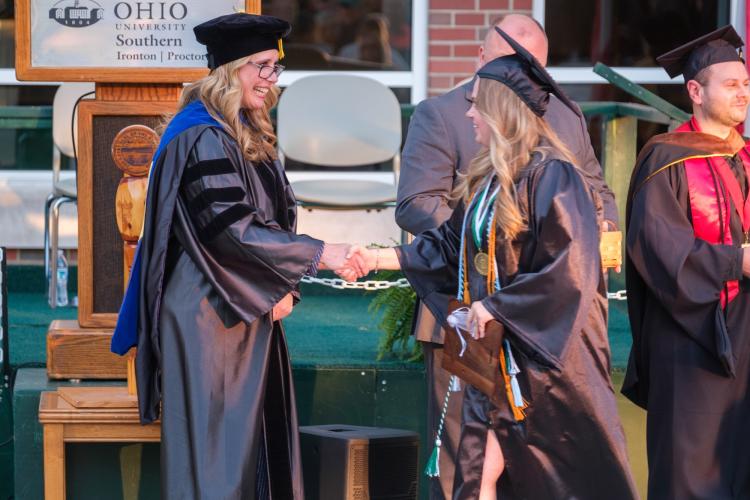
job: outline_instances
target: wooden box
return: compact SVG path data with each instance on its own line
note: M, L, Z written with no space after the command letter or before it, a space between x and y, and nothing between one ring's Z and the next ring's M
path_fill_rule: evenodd
M110 350L110 345L112 334L112 329L106 328L81 328L76 320L54 320L50 325L47 335L47 373L49 378L54 379L126 379L127 373L127 357L114 354Z

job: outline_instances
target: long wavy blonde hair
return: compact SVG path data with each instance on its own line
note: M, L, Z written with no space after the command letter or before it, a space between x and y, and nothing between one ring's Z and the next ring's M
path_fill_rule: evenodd
M459 174L453 193L454 199L463 199L467 206L471 197L485 180L492 174L496 174L499 190L495 202L495 210L498 235L511 240L515 238L527 225L519 206L516 185L522 171L529 164L534 153L539 153L543 158L551 155L576 165L571 153L545 121L533 113L530 109L510 88L494 80L480 78L475 103L476 109L487 123L491 132L489 147L482 147L464 174Z
M250 60L249 56L222 65L214 69L205 77L185 87L178 102L178 110L181 110L191 102L197 99L202 101L210 115L220 123L224 129L238 144L245 158L253 162L274 160L277 156L275 148L276 138L270 118L270 111L277 103L280 92L277 86L273 86L266 96L264 108L250 110L242 107L243 90L237 72Z

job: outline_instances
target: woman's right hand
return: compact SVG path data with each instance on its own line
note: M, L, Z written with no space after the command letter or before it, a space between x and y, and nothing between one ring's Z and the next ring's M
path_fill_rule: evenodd
M484 338L485 334L486 324L494 318L481 301L476 301L472 303L469 313L468 322L472 337L476 339Z
M329 269L334 271L340 276L348 281L354 281L370 272L359 253L354 249L361 248L346 244L336 244L326 243L320 261L320 269Z
M372 271L387 270L397 270L401 268L394 248L368 248L357 245L352 245L349 250L346 256L346 261L340 269L335 271L343 278L352 281L349 277L355 275L355 271L359 272L354 279L368 274Z

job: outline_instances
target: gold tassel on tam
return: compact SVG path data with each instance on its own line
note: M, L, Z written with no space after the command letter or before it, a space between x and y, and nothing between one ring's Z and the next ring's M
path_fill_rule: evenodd
M282 39L278 39L278 44L279 60L283 59L285 55L284 52L283 48L283 44Z

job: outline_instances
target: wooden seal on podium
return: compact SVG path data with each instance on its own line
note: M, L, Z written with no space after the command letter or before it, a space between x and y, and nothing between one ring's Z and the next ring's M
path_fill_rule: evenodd
M111 151L113 162L124 174L117 187L115 207L117 226L123 240L124 262L124 286L127 287L136 247L143 227L148 179L148 175L154 154L158 148L159 136L151 127L136 124L128 126L118 132L112 142ZM135 380L135 348L127 356L127 392L122 397L110 403L114 406L127 405L133 401L136 393Z
M124 174L119 183L116 193L115 210L118 229L124 242L124 286L127 286L136 246L142 230L144 218L147 187L148 183L148 174L153 156L158 146L160 136L152 129L144 125L129 125L118 132L112 142L111 149L112 158L115 164Z
M144 125L131 125L124 128L117 133L112 143L112 157L115 164L124 173L134 177L141 177L147 175L154 154L158 146L159 140L158 134L151 128Z

